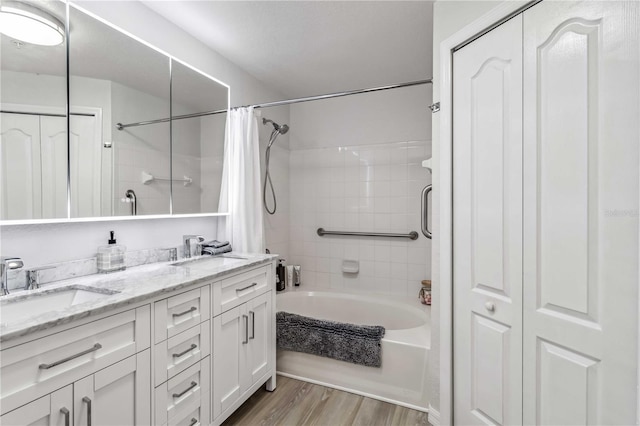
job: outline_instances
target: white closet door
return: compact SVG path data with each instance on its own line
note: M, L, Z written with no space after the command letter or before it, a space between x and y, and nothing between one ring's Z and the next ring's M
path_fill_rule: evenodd
M454 219L454 422L461 425L484 424L520 424L522 420L522 16L517 16L454 54L453 99Z
M524 13L524 343L524 423L552 425L589 424L635 424L637 384L639 149L640 131L639 2L542 2Z
M71 159L71 217L86 217L101 216L101 172L102 162L101 158L102 144L99 123L95 116L87 116L71 115L70 123L71 135L70 139Z
M42 201L43 217L48 218L67 218L67 121L65 117L60 117L40 116L41 131L42 177Z
M2 180L0 191L1 195L0 218L6 220L38 219L42 217L41 199L40 132L39 117L34 115L2 113L0 117L1 124L0 137L0 175Z

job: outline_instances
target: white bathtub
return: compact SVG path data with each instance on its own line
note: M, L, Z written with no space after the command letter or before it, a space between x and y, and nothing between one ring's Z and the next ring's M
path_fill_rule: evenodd
M386 297L332 291L290 291L277 295L277 310L323 319L363 325L383 325L387 331L382 341L382 368L367 367L308 354L278 349L276 368L278 373L285 376L307 381L385 401L427 412L428 400L427 366L430 346L430 321L428 309L418 302L391 300Z

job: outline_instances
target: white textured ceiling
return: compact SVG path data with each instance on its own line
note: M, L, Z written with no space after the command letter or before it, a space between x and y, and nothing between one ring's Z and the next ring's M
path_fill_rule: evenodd
M247 71L258 79L289 97L297 97L397 83L428 78L432 76L432 1L175 1L142 0L147 6Z

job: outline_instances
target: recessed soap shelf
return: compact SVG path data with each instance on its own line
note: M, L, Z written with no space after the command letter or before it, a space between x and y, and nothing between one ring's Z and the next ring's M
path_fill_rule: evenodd
M194 180L190 177L185 175L182 179L173 179L167 178L157 177L144 171L141 173L142 179L142 183L146 185L154 181L166 181L183 182L184 187L191 185Z

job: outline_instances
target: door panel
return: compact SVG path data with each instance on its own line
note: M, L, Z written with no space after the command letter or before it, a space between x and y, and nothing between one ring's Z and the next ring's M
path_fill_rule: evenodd
M4 220L13 220L36 219L42 218L41 196L40 139L40 129L38 116L6 113L2 113L0 117L1 124L0 135L1 183L2 187L0 188L1 200L0 218Z
M269 367L269 355L271 328L271 292L268 292L248 302L249 323L249 359L250 365L247 366L251 373L251 384L256 383L259 379L265 375Z
M125 359L81 380L74 383L74 425L79 426L90 424L97 426L134 425L149 425L151 412L150 349Z
M102 140L99 123L95 116L87 116L71 115L70 121L71 135L69 143L71 151L70 155L71 165L70 169L71 199L71 217L84 217L101 216L101 172L102 162L101 158L102 148Z
M69 385L50 394L33 401L15 410L0 417L0 424L4 426L65 426L66 415L71 420L73 413L73 406L72 385Z
M42 203L43 217L50 218L67 218L67 120L63 117L56 117L40 116L41 135L42 171Z
M522 266L522 171L521 167L522 157L522 17L517 16L454 54L454 147L454 337L454 419L457 424L519 424L522 420L522 346Z
M638 27L640 5L635 2L543 2L524 12L524 321L524 423L530 424L635 424L637 394L638 248L639 141L640 47Z
M241 305L214 318L214 351L213 355L214 371L214 381L213 414L215 418L223 412L235 402L248 387L246 380L251 378L246 371L246 347L248 343L242 343L248 340L246 334L246 305Z

